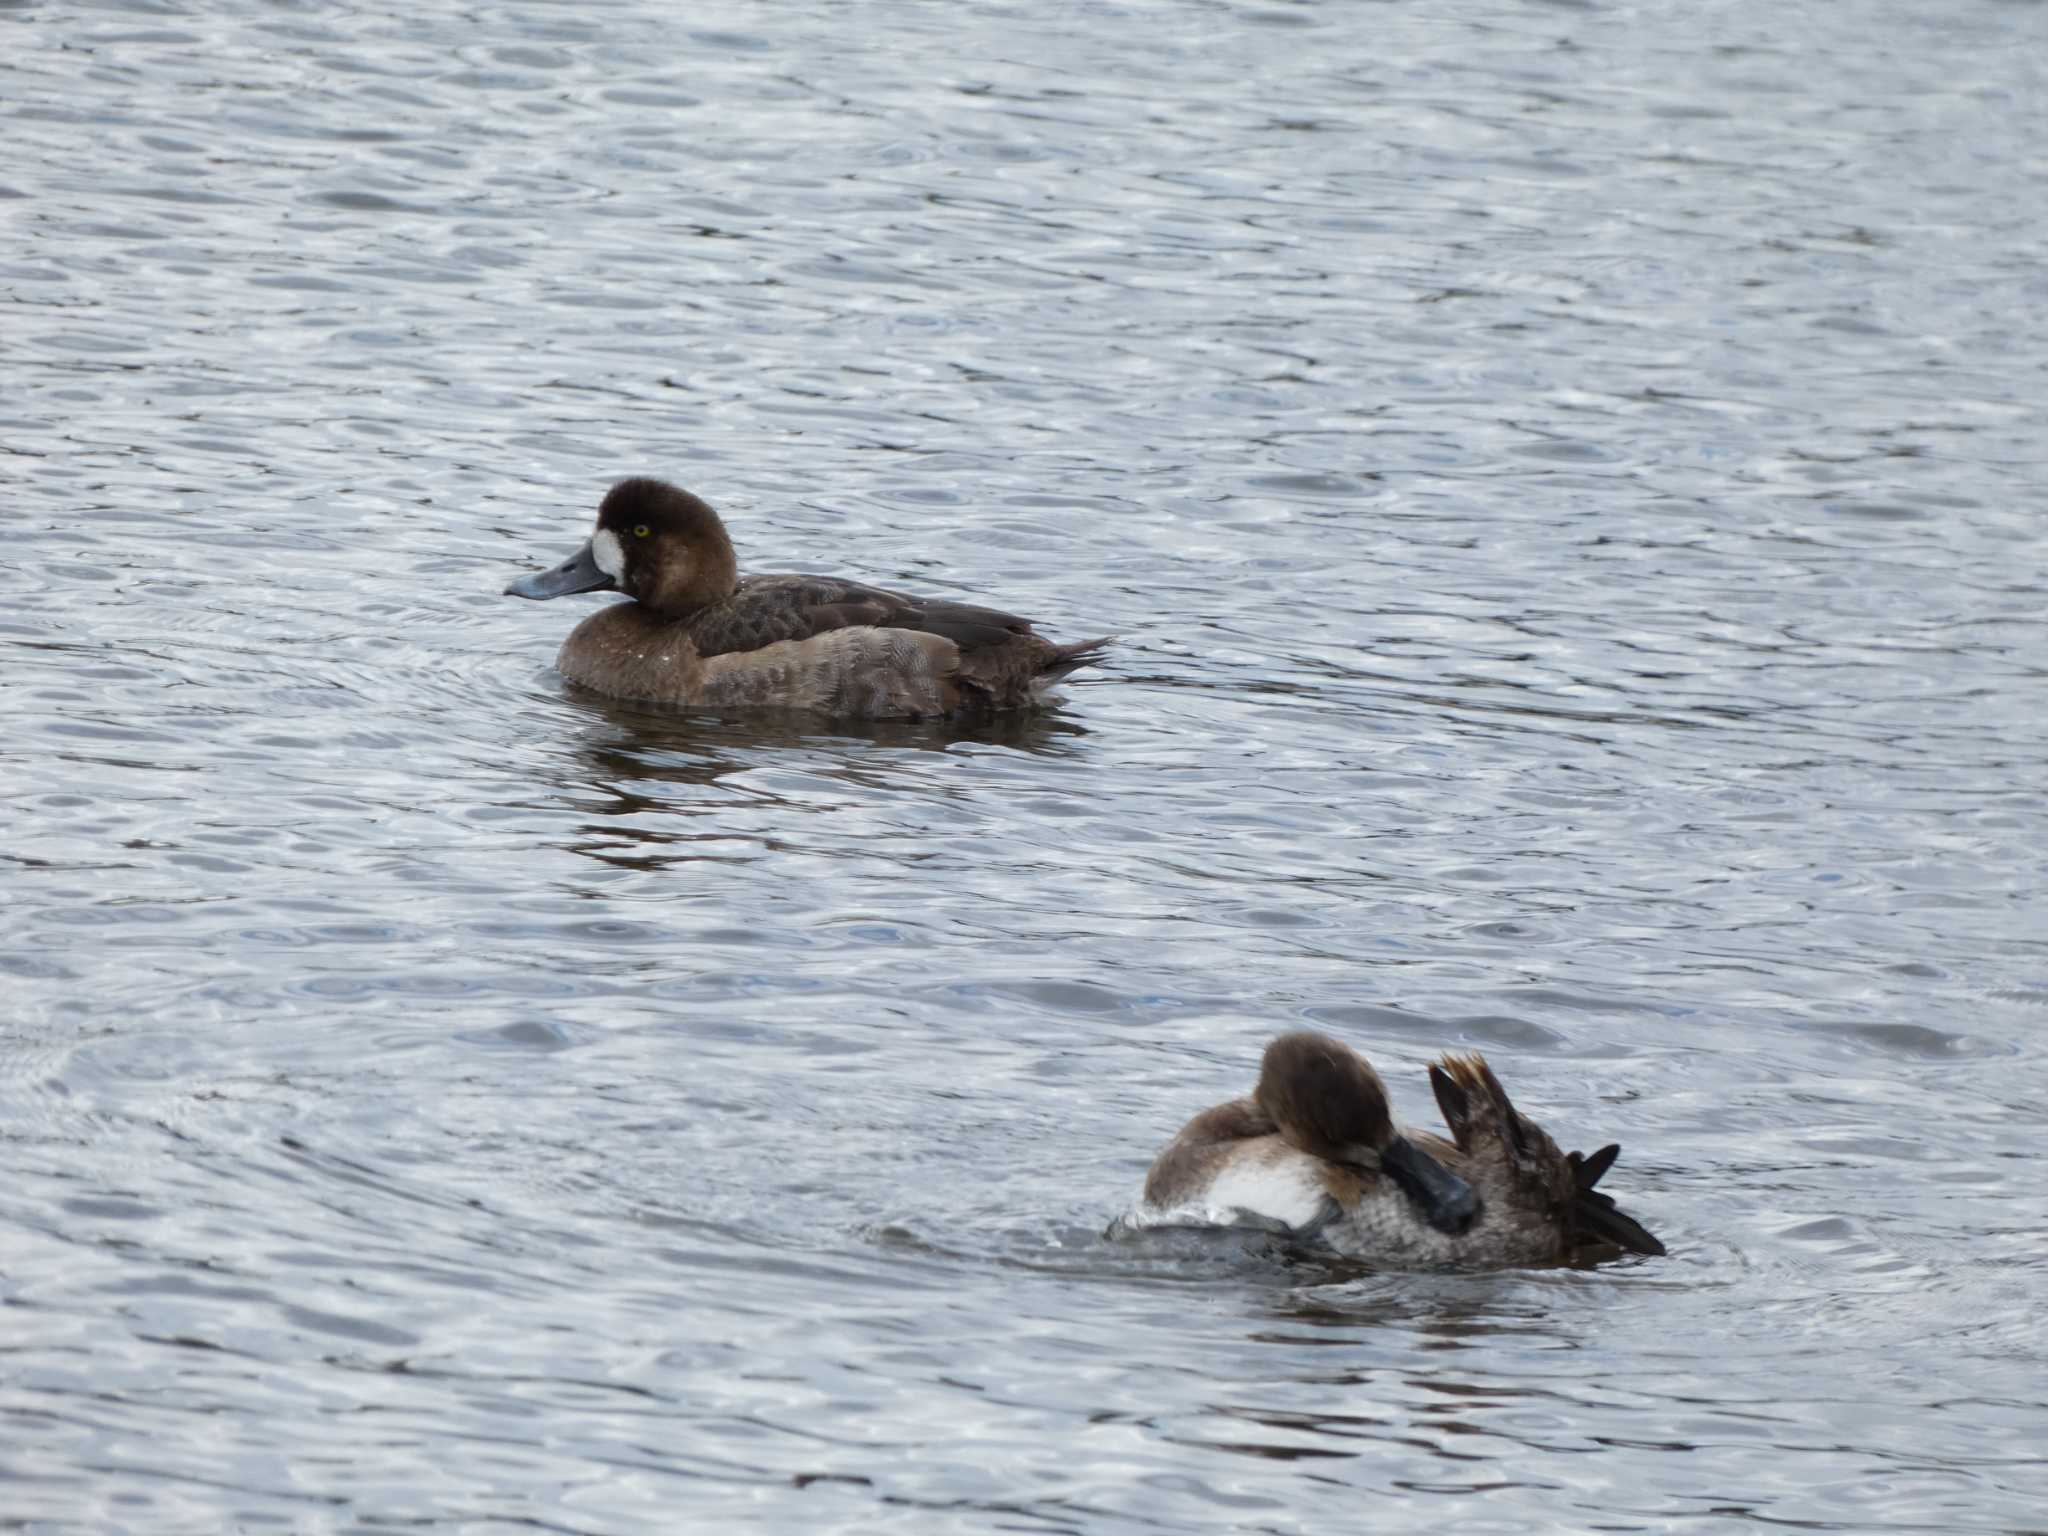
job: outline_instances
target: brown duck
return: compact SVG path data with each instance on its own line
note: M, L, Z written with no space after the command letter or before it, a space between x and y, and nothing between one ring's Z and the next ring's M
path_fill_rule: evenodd
M615 588L632 599L587 616L570 634L557 657L557 669L570 681L616 698L714 708L743 707L799 710L838 718L883 720L952 717L1028 707L1065 674L1100 659L1107 637L1061 645L1036 634L1028 620L992 609L948 600L923 599L835 577L791 574L740 576L732 543L718 514L700 498L664 481L643 478L620 481L604 496L590 540L561 566L511 582L506 593L536 599Z
M1134 1225L1252 1225L1282 1230L1362 1260L1391 1267L1494 1267L1556 1263L1629 1254L1663 1255L1663 1244L1594 1187L1620 1154L1612 1144L1589 1156L1562 1153L1541 1127L1519 1114L1480 1055L1447 1055L1430 1068L1431 1083L1453 1139L1401 1129L1392 1118L1384 1085L1363 1057L1331 1036L1301 1031L1281 1036L1268 1045L1253 1095L1206 1110L1188 1123L1152 1166Z

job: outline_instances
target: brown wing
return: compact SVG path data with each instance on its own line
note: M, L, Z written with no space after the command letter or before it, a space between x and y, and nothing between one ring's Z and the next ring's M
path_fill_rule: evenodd
M702 655L751 650L782 640L806 638L835 629L856 626L911 629L938 634L971 653L1031 633L1030 623L1020 617L973 605L943 600L926 600L828 576L776 574L747 578L734 596L692 616L687 626Z
M1166 1208L1186 1203L1208 1186L1222 1166L1244 1141L1276 1134L1277 1126L1249 1096L1207 1109L1190 1120L1150 1167L1145 1188L1146 1201Z

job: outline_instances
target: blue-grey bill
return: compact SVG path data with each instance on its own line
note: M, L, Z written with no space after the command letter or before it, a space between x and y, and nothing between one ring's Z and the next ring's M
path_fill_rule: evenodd
M512 582L504 589L507 594L537 600L615 587L614 579L597 565L591 546L587 541L578 552L551 570L527 575Z
M1394 1179L1432 1227L1447 1234L1458 1235L1468 1230L1480 1211L1480 1199L1470 1185L1406 1139L1396 1136L1380 1150L1381 1168Z

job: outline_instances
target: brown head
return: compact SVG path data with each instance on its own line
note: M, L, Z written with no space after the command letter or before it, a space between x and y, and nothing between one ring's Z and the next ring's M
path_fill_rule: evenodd
M1619 1155L1619 1145L1608 1145L1590 1156L1563 1153L1541 1127L1519 1114L1483 1058L1476 1053L1465 1056L1447 1055L1429 1071L1438 1104L1469 1169L1488 1187L1493 1212L1505 1222L1543 1222L1558 1231L1562 1256L1607 1245L1645 1255L1662 1255L1666 1250L1656 1238L1594 1187Z
M519 579L505 589L510 594L539 600L579 592L615 589L626 593L661 619L681 618L731 596L738 586L737 558L720 518L709 505L691 493L658 479L636 478L619 482L603 497L593 535L577 553L552 570Z
M1287 1142L1309 1155L1366 1173L1391 1177L1433 1227L1452 1235L1466 1231L1480 1212L1479 1199L1468 1185L1396 1131L1383 1083L1363 1057L1330 1036L1305 1031L1280 1036L1266 1047L1254 1100Z

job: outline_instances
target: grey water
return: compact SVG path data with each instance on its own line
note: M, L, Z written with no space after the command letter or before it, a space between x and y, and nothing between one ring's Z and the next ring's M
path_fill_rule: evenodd
M1443 3L655 4L0 0L0 1529L45 1533L395 1532L2028 1531L2048 1522L2044 1112L2048 1112L2047 7L2024 3ZM1667 1259L1478 1275L1360 1273L1249 1238L1104 1235L1183 1119L1247 1088L1266 1039L1308 1026L1365 1049L1420 1123L1434 1055L1474 1047L1565 1146L1623 1145L1607 1186L1671 1248ZM825 569L1026 612L1054 637L1120 636L1054 711L987 727L864 727L667 714L577 694L550 670L562 634L600 598L520 604L502 584L573 549L607 483L659 473L710 498L754 567Z

